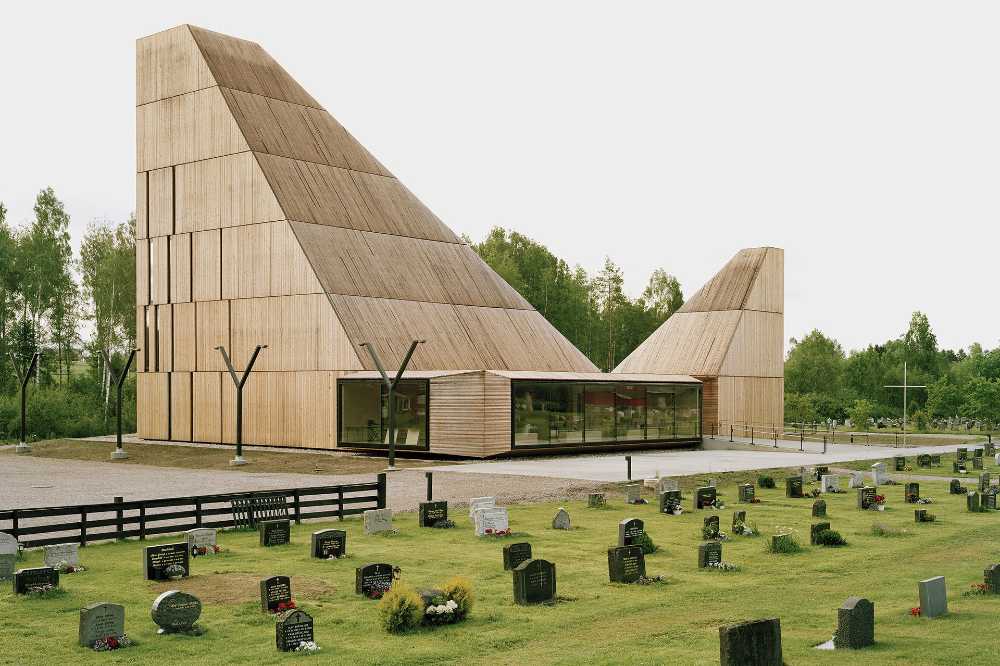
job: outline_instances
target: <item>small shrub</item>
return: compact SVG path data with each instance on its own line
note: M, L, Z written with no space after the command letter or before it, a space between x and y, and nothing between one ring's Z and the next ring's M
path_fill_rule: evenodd
M424 606L422 598L412 586L399 581L395 581L379 602L378 609L383 626L388 633L403 633L419 625L423 618L424 612Z
M441 589L447 598L455 601L459 605L455 612L456 620L462 620L470 611L475 599L471 581L465 577L455 576L446 581Z
M757 477L757 483L758 487L763 488L775 488L775 482L773 477L766 475L762 475Z
M655 552L658 550L658 546L654 543L648 533L644 532L636 538L634 545L640 546L644 554L650 554Z
M874 536L883 537L897 537L905 535L906 531L902 529L892 527L882 523L876 523L872 525L871 531Z
M847 545L847 542L840 533L834 530L829 529L820 531L815 535L816 545L835 547Z
M793 554L801 552L803 549L793 535L789 534L786 538L777 540L773 539L768 539L766 547L767 552L774 554Z

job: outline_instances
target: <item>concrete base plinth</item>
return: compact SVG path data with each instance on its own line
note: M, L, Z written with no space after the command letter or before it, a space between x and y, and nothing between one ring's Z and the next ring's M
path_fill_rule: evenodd
M128 459L128 453L123 449L116 449L111 453L111 460L121 460Z
M29 453L32 451L32 447L28 444L24 442L19 442L15 447L15 452L19 454Z
M395 467L393 466L389 466L391 467L387 467L382 470L384 472L393 472L400 471L400 468Z
M248 464L248 461L242 456L237 456L228 462L232 466L240 466Z

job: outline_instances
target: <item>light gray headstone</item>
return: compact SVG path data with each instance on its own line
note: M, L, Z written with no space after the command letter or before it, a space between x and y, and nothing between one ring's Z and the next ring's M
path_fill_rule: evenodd
M661 492L675 491L679 490L679 485L677 479L672 477L661 477L658 482L657 489L657 497Z
M393 529L391 508L377 509L364 511L363 516L364 530L365 534L369 535L392 530Z
M948 612L947 605L947 593L944 575L920 581L918 585L921 613L923 617L931 618L946 614Z
M0 580L4 580L12 578L15 570L19 546L17 539L11 535L6 533L0 532Z
M205 547L211 552L214 546L217 545L217 530L212 528L197 528L185 531L185 538L189 552L194 548L198 548Z
M863 472L859 471L855 471L851 473L849 481L849 488L859 488L864 486L864 476Z
M835 475L823 475L821 478L821 492L825 493L839 491L839 476Z
M570 530L571 528L571 522L569 513L563 508L559 508L553 519L552 524L553 529Z
M80 610L79 632L78 638L80 647L92 647L96 641L113 636L117 638L125 633L124 627L125 609L122 605L104 602L99 602L88 605Z
M884 484L887 480L885 463L881 462L877 462L871 466L871 471L872 485L878 486Z
M65 544L48 545L43 547L44 554L43 561L45 566L56 568L62 563L75 567L79 565L79 543L63 543Z
M641 496L641 488L640 484L628 484L623 487L625 496L626 503L631 504L637 503Z
M475 529L476 536L485 536L488 530L495 532L501 531L509 529L509 519L507 509L502 507L479 508L474 515Z
M496 506L496 501L495 497L479 497L470 499L469 517L472 518L477 510L481 508L491 508Z

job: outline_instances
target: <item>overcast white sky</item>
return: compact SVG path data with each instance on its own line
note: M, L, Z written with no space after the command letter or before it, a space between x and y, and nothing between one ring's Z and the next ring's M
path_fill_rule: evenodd
M627 291L637 296L652 270L661 266L677 276L689 296L742 246L775 245L786 249L786 338L819 328L853 349L901 335L914 309L926 310L943 347L997 346L1000 311L996 304L1000 152L1000 7L997 3L857 2L518 3L420 2L166 2L5 4L0 44L0 194L15 224L28 220L37 190L51 184L71 213L75 243L91 219L124 220L134 207L134 39L184 22L258 41L369 149L454 230L479 240L494 224L517 229L568 260L595 271L607 254L625 269Z

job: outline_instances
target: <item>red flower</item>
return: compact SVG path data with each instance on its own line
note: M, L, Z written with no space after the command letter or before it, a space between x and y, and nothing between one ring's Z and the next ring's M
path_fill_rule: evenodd
M921 607L915 607L910 609L910 612L911 616L918 617L921 615Z
M109 649L117 649L119 646L119 642L117 637L113 636L109 636L106 640L107 646L108 644Z
M217 545L213 545L212 548L214 553L218 553L221 552L221 547Z

